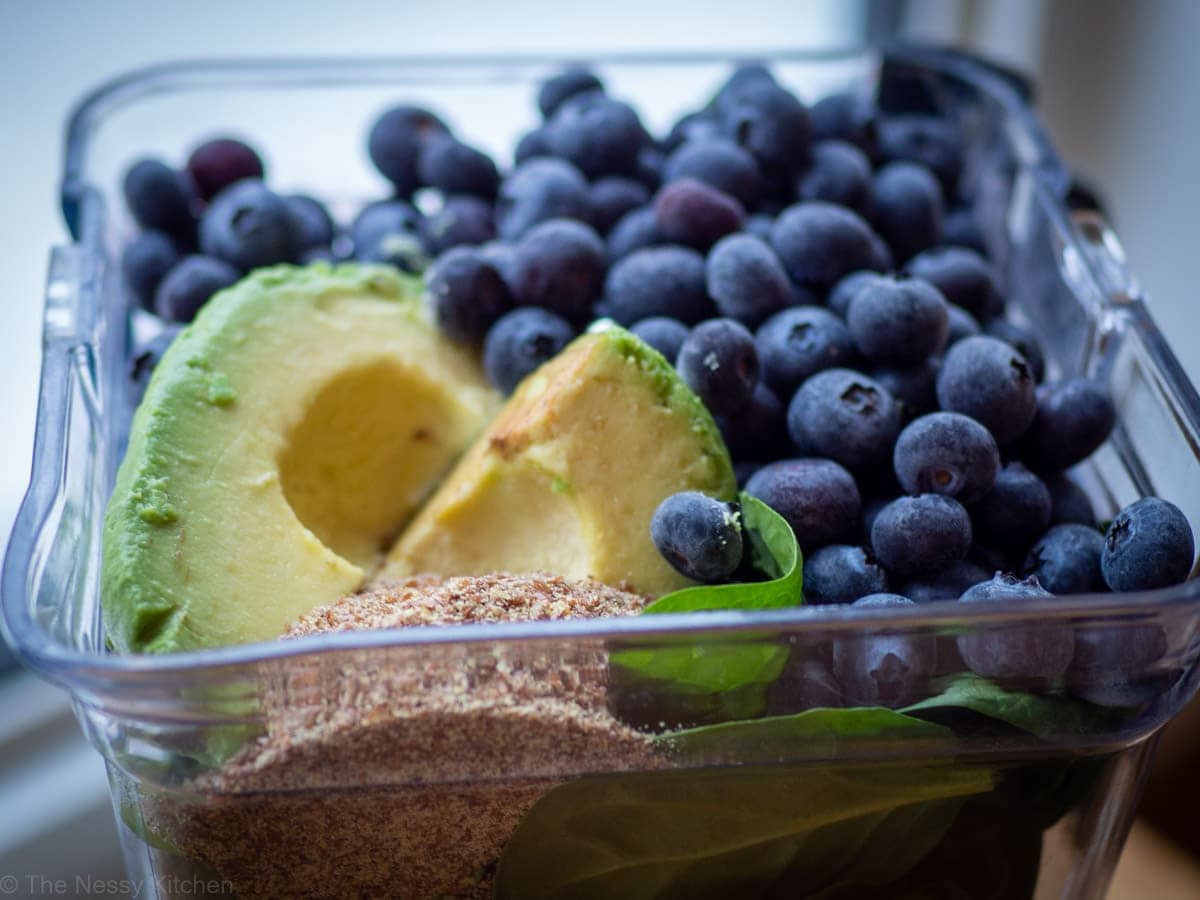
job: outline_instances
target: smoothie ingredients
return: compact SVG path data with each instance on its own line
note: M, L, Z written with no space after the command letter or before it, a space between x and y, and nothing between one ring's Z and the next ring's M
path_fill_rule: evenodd
M369 156L394 193L366 204L344 231L315 196L277 193L265 186L263 160L250 145L222 137L198 147L182 172L156 160L140 160L126 179L133 217L148 228L127 253L126 278L142 305L153 287L160 315L183 321L238 273L269 260L355 257L424 275L424 302L444 336L481 359L488 382L513 398L508 414L391 550L387 573L473 573L512 566L625 579L650 594L684 585L677 562L703 581L730 577L732 561L655 554L649 515L671 493L699 489L719 505L733 498L727 474L687 472L683 447L702 448L691 463L703 467L728 454L744 484L784 515L808 556L832 544L851 566L842 579L832 573L833 550L813 563L813 598L849 603L868 593L911 585L922 600L951 598L994 572L1041 575L1061 591L1084 589L1083 539L1046 531L1063 521L1096 526L1090 505L1066 472L1104 444L1115 424L1115 406L1102 381L1047 373L1039 334L1005 316L1008 288L982 241L973 189L960 182L969 146L957 121L930 113L936 101L889 98L882 108L858 94L834 94L808 109L761 64L740 66L707 105L686 114L658 140L594 72L576 66L544 83L539 122L521 138L510 167L455 131L447 118L418 105L384 110L369 132ZM565 349L596 320L617 321L665 356L665 364L624 331L620 353L588 356L606 364L572 367L584 353ZM1184 578L1187 546L1177 541L1178 564L1151 573L1113 562L1111 582L1141 585ZM696 429L667 441L680 470L669 478L650 441L667 410ZM615 401L615 386L650 383L704 415L703 422L675 405ZM622 495L629 484L640 499L637 514L600 494ZM615 565L616 531L638 551ZM206 256L186 256L196 232ZM590 335L573 346L606 347ZM574 456L588 434L593 452Z
M1183 511L1154 497L1126 506L1103 533L1076 477L1110 464L1117 407L1104 380L1072 376L1057 341L1006 317L1006 292L1026 290L994 225L996 196L975 136L920 84L885 84L879 98L837 93L809 109L760 64L745 64L704 104L658 136L590 70L575 66L546 81L511 166L427 108L401 104L381 113L366 146L388 187L344 222L316 195L266 185L262 156L227 137L197 147L184 169L143 159L125 179L131 216L144 229L125 253L139 386L155 363L107 515L103 564L105 624L115 650L164 652L278 637L321 639L256 660L254 704L172 746L149 779L131 768L122 815L171 866L219 873L246 896L662 897L1033 895L1043 831L1070 809L1094 819L1077 796L1101 782L1091 760L1057 758L1143 716L1180 683L1182 641L1155 622L1043 620L1055 594L1152 589L1189 577L1195 545ZM542 625L526 640L495 639L481 624L704 613L745 628L652 629L652 620ZM1013 763L1004 742L1025 752L1044 742L1053 763ZM146 339L154 315L191 326ZM969 755L979 737L998 742L986 762ZM399 633L351 639L331 633L386 628Z

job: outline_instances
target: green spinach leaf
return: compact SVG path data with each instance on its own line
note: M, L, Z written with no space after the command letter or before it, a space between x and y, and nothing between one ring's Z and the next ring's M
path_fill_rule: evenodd
M1037 695L1006 690L995 683L972 673L963 673L944 680L940 694L903 708L905 713L933 713L954 708L965 708L981 715L1001 721L1043 739L1060 737L1066 734L1093 734L1099 725L1097 708L1083 702L1066 698Z
M767 687L781 674L789 649L775 639L751 634L713 641L690 636L647 643L627 639L611 648L612 679L609 690L616 709L637 707L650 710L650 720L692 724L760 716L765 708ZM783 518L756 498L741 494L743 533L752 567L771 580L685 588L662 597L647 607L643 615L730 609L754 610L792 606L801 603L802 556L790 527Z
M915 742L942 743L953 740L953 733L945 727L881 707L815 708L797 714L723 723L669 732L654 737L657 746L690 760L701 759L709 763L781 760L799 751L810 757L815 755L836 758L846 747L861 748L869 742L874 749L901 743L910 750Z
M497 877L498 898L581 900L619 897L637 900L666 897L709 898L783 896L811 896L865 878L874 885L899 878L939 841L965 798L991 789L995 781L990 769L957 765L881 765L877 766L731 768L602 776L571 781L545 794L524 817L501 856Z

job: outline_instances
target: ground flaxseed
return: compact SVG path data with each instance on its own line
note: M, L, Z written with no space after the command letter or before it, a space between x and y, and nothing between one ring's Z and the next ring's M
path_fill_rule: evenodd
M505 843L522 816L545 791L569 777L590 772L643 769L656 764L647 737L614 720L605 707L607 659L602 643L573 640L496 646L488 643L376 648L296 658L264 670L261 704L267 732L190 786L191 797L148 797L143 805L147 826L188 858L232 882L241 897L489 897L492 871ZM304 616L290 627L285 638L347 630L636 614L646 603L640 596L594 582L571 582L555 575L495 575L460 578L416 577L351 596Z

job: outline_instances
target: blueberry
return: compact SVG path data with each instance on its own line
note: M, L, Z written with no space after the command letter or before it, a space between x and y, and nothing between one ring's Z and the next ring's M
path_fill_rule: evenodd
M791 448L786 426L786 407L772 390L761 382L756 384L749 400L743 407L725 416L717 416L716 420L726 444L735 460L750 459L762 460L775 459L785 454Z
M1040 470L1059 470L1067 468L1087 458L1106 441L1116 423L1116 412L1109 390L1097 380L1085 378L1072 378L1044 387L1038 391L1037 411L1032 425L1022 441L1022 457L1033 467Z
M1069 625L1039 623L1032 621L1021 625L1005 624L978 626L977 630L958 636L957 642L960 653L970 670L983 677L1008 682L1044 684L1063 675L1071 663L1074 653L1074 633ZM1021 580L1009 575L997 574L993 579L976 585L965 591L960 600L965 603L992 603L1010 601L1048 600L1053 596L1040 586L1035 578ZM1035 621L1038 617L1036 611L1030 611L1029 616Z
M747 216L743 223L743 231L748 234L758 238L765 242L769 242L771 229L774 220L771 216L760 213L756 213Z
M797 181L797 193L802 201L825 201L847 207L861 214L867 210L870 201L872 176L870 163L865 154L852 144L842 141L831 140L818 143L813 150L811 165Z
M974 503L991 490L1000 469L1000 457L996 443L990 432L975 420L957 413L937 412L916 419L902 431L894 447L893 462L899 482L909 494L934 493L954 497L964 504Z
M734 320L719 318L702 322L693 329L679 351L675 366L685 382L715 415L729 415L745 407L750 400L759 377L759 362L753 336L744 326Z
M681 348L689 333L690 329L679 320L664 316L652 316L632 324L629 330L660 353L673 364Z
M851 143L873 159L878 152L878 112L871 97L855 92L843 92L827 96L815 103L810 110L812 136L815 141L839 140Z
M1034 544L1024 564L1024 574L1036 576L1042 587L1054 594L1079 594L1106 589L1101 572L1100 560L1105 538L1095 529L1084 525L1066 524L1052 527Z
M851 535L857 524L861 510L861 498L854 478L845 468L828 459L790 459L765 465L750 478L745 487L747 493L759 499L781 515L790 525L804 554L811 553L820 547Z
M743 208L734 198L696 179L684 177L668 182L655 196L653 206L658 229L668 242L686 245L705 252L720 238L740 229L745 215Z
M404 105L388 109L373 124L368 139L368 152L377 169L393 184L399 197L408 197L419 185L417 170L420 149L429 138L450 135L448 127L433 113L420 107Z
M893 398L880 384L860 373L840 367L820 372L808 378L794 395L788 409L788 427L794 443L805 454L827 457L853 469L880 463L888 457L900 427L900 411Z
M138 224L144 228L159 230L185 242L193 241L195 232L195 220L192 212L195 190L188 177L155 159L142 159L132 165L126 173L123 182L123 193L130 213Z
M607 244L607 259L612 264L639 249L667 243L659 228L653 207L648 205L627 213L614 225L608 235Z
M829 665L823 659L793 656L777 679L768 687L767 714L773 716L794 714L815 708L837 708L844 705L840 686L832 674Z
M245 271L260 267L295 260L299 250L295 226L287 203L279 196L270 191L260 182L251 180L237 183L216 195L200 222L200 245L204 253L224 260Z
M153 372L169 347L182 330L182 325L168 325L137 351L131 362L129 373L134 402L140 401L145 391Z
M650 202L650 193L641 182L623 176L607 176L599 179L591 185L589 194L592 213L592 223L600 233L606 233L626 214Z
M161 231L147 230L138 234L123 250L121 262L122 273L129 288L139 305L148 310L153 309L155 291L168 271L179 261L179 253L170 238Z
M871 369L869 375L890 393L900 406L902 420L907 421L934 411L937 407L936 392L936 381L939 368L938 361L933 357L913 366L901 367L879 367Z
M641 148L638 153L633 177L637 180L651 192L656 191L662 184L666 158L664 153L656 147L648 145Z
M927 695L936 660L936 644L933 634L865 631L854 635L838 637L833 646L833 671L841 686L846 703L852 706L878 706L897 708L909 705ZM888 593L875 593L856 600L853 607L911 607L914 601L904 596Z
M353 222L350 230L352 241L357 250L377 242L386 235L397 234L422 235L425 226L421 214L411 205L405 201L389 200L380 200L365 205Z
M807 378L820 371L850 364L855 356L849 332L839 319L824 309L811 306L799 306L783 310L770 318L757 330L756 339L764 381L782 395L790 397Z
M550 118L565 101L577 95L604 90L602 82L589 68L579 65L572 65L542 82L538 92L537 103L543 117Z
M546 125L546 141L552 153L574 164L588 177L631 174L635 171L639 150L648 143L648 137L635 111L627 104L601 97L595 102L562 104Z
M577 168L563 160L547 158L534 158L519 165L501 184L495 208L496 227L500 238L509 241L516 240L527 230L540 222L555 218L573 218L586 222L590 220L589 184Z
M877 272L861 270L849 274L840 279L829 293L826 299L826 304L832 312L840 318L845 319L848 313L851 300L858 291L867 285L875 283L886 278Z
M917 603L933 602L947 600L957 600L966 590L975 585L989 580L992 574L968 559L954 562L935 574L923 576L904 585L903 593Z
M1009 463L1000 470L990 491L972 507L972 520L976 538L983 545L1004 550L1024 550L1048 527L1051 510L1051 498L1045 484L1033 473L1020 463Z
M846 316L846 325L858 351L875 364L897 366L916 365L941 350L945 343L948 327L948 316L945 302L936 288L921 280L885 278L868 281L853 294Z
M1005 342L1019 351L1029 364L1035 380L1040 384L1045 377L1045 358L1039 341L1030 329L1003 318L995 318L985 323L984 332Z
M662 148L670 153L689 141L697 141L722 137L722 129L720 119L714 110L701 110L688 113L676 120L661 143Z
M446 194L462 194L480 197L489 200L494 198L499 185L500 177L494 162L483 152L448 135L438 135L423 142L418 154L417 172L419 184L435 188Z
M1097 523L1096 518L1091 502L1086 493L1076 482L1064 473L1053 473L1043 479L1050 493L1052 503L1051 525L1074 523L1082 524L1094 528Z
M688 491L671 495L659 504L651 520L651 535L657 549L670 565L684 576L703 583L718 583L728 578L737 567L741 559L743 547L739 512L736 505L720 501L698 492Z
M515 245L496 240L491 240L479 246L478 250L482 255L498 272L508 285L511 280L511 275L515 258Z
M184 258L169 271L159 284L155 295L154 309L159 316L173 322L186 323L192 321L199 309L217 292L236 283L241 276L238 270L223 260L207 256L193 255Z
M441 208L427 220L425 230L426 236L434 251L439 253L455 246L468 245L481 245L496 238L491 204L481 198L464 195L454 195L446 198Z
M1180 509L1168 501L1155 497L1145 497L1124 508L1109 526L1101 559L1103 577L1113 591L1145 590L1173 585L1188 579L1194 559L1194 541L1189 523Z
M771 82L762 81L739 90L730 96L722 111L723 126L726 134L751 154L765 170L786 173L796 171L806 163L809 155L810 127L808 111L790 92Z
M427 247L424 236L424 219L408 202L397 201L376 201L364 207L352 225L351 230L355 259L364 262L387 263L408 272L422 272L429 263Z
M546 137L546 129L544 125L534 128L522 135L514 149L514 164L519 165L532 158L550 156L551 152Z
M943 409L968 415L985 425L1002 446L1023 434L1032 423L1037 407L1034 378L1029 366L1019 352L1000 340L985 336L964 338L950 347L945 356L937 383L937 396Z
M823 297L845 275L861 270L882 271L891 268L891 260L886 249L867 223L852 211L828 203L810 202L791 206L778 217L771 231L771 243L793 280Z
M948 327L946 345L948 347L967 337L979 335L982 331L978 322L971 314L961 307L952 303L947 303Z
M292 221L292 228L298 248L302 251L315 247L327 247L332 243L335 231L332 219L324 204L309 195L296 194L283 197Z
M941 246L926 250L909 260L905 267L907 274L933 284L942 294L948 303L961 307L977 319L986 319L998 314L1002 305L994 269L984 258L972 250L954 246Z
M953 200L957 197L958 183L963 164L964 148L963 138L955 123L937 116L911 115L890 117L881 121L878 130L880 152L887 162L900 161L915 163L929 169L937 178L946 199Z
M875 519L878 515L895 497L890 494L872 496L863 502L862 511L862 523L861 533L865 544L869 546L871 529Z
M543 222L526 232L516 246L512 267L507 276L517 305L540 306L560 315L577 326L582 326L591 316L592 305L600 297L605 275L604 242L589 226L574 220L560 219Z
M479 345L498 318L513 306L513 300L501 275L478 248L461 247L451 249L439 257L429 271L426 282L427 292L432 304L435 320L442 332L453 340L468 344Z
M745 234L734 234L723 238L711 249L706 262L706 280L707 290L721 315L736 319L749 327L756 327L768 317L789 305L793 298L791 285L781 263L768 245L758 238Z
M1155 666L1168 652L1167 636L1162 626L1155 624L1137 624L1122 622L1114 625L1086 625L1076 629L1074 657L1066 675L1068 690L1093 704L1112 707L1136 707L1152 701L1162 694L1163 685Z
M245 179L263 179L265 172L263 162L255 150L242 141L231 138L217 138L205 142L194 149L187 160L186 169L200 197L207 202L228 186Z
M955 207L947 210L943 220L943 243L969 249L985 257L989 256L982 229L972 209L964 207Z
M871 545L877 558L892 575L904 579L938 572L954 562L964 559L970 547L972 536L971 520L963 506L954 499L938 494L924 494L913 497L900 497L885 506L877 515L871 528Z
M561 351L575 336L574 328L565 319L546 310L535 307L525 307L513 310L500 317L487 334L484 344L483 364L490 381L503 393L510 394L524 378Z
M609 313L619 324L629 324L640 319L655 316L667 316L691 325L715 314L715 307L706 292L704 258L694 250L673 246L638 249L614 264L608 272L604 291Z
M775 78L764 63L754 60L746 60L738 64L715 94L709 106L710 111L722 116L734 107L746 91L762 86L771 86L776 84Z
M875 173L871 186L870 221L890 247L897 262L903 262L940 242L944 207L942 193L936 178L926 169L916 164L907 162L892 162Z
M691 178L704 183L735 199L745 208L754 208L761 198L765 187L762 175L753 156L731 141L719 138L685 142L667 158L663 172L664 178L668 182L683 178Z
M835 544L823 547L808 555L804 560L803 573L804 600L806 604L846 604L868 595L888 591L888 580L885 571L863 547Z

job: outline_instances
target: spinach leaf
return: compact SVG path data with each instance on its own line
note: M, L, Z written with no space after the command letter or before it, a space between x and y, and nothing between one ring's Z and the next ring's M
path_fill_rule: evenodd
M990 769L957 765L883 765L846 767L755 767L624 774L580 779L555 788L540 799L524 817L501 855L496 882L498 898L571 898L581 900L618 897L639 900L663 897L713 898L771 896L777 888L786 897L815 896L840 885L858 883L882 884L900 877L941 840L964 798L992 789L994 782Z
M626 720L694 724L760 716L766 706L766 689L781 674L789 649L775 639L760 635L745 635L713 641L691 636L659 639L649 646L645 641L626 640L612 647L610 697L615 708ZM751 566L771 580L687 588L662 596L643 611L644 615L726 609L765 609L798 605L801 601L802 556L790 527L783 518L756 498L741 494L743 533Z
M943 680L941 694L903 708L904 713L933 713L954 708L965 708L981 715L995 719L1044 739L1051 739L1067 734L1093 734L1102 723L1096 708L1077 700L1010 691L989 680L971 673L963 673Z
M799 750L807 756L825 756L836 758L845 747L861 748L869 742L873 749L901 743L909 750L915 741L942 742L954 740L953 732L944 727L882 707L861 707L857 708L814 708L797 714L723 723L664 733L654 738L656 745L678 755L711 763L726 761L740 763L783 759Z
M771 579L766 581L694 586L676 591L659 598L644 609L642 614L676 613L709 610L781 608L801 604L802 556L793 532L785 519L757 498L742 492L740 496L743 538L748 543L748 557L753 568Z

